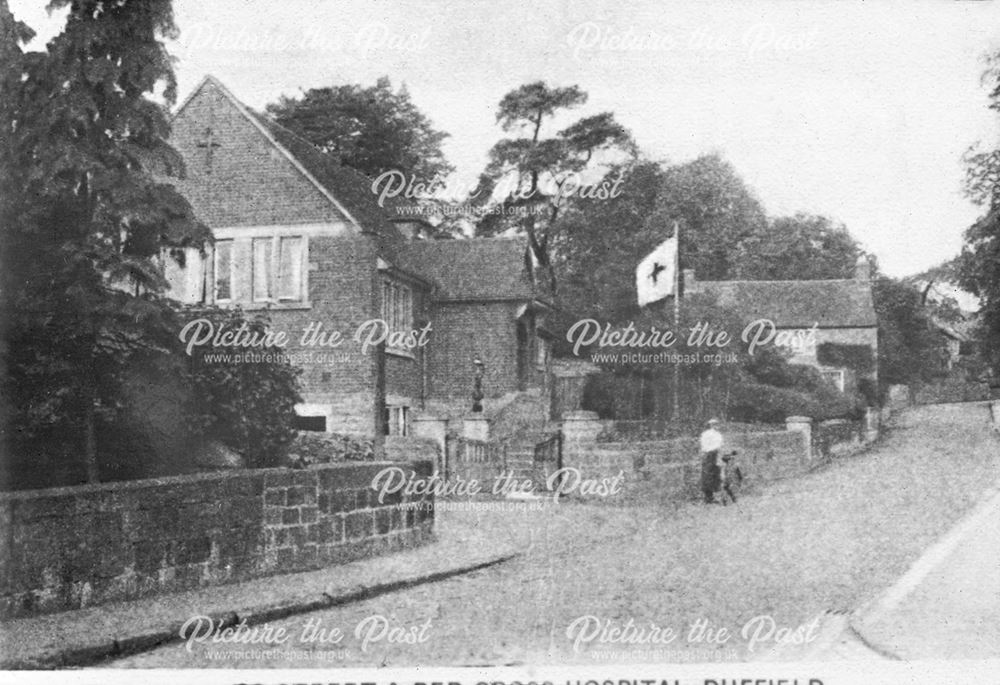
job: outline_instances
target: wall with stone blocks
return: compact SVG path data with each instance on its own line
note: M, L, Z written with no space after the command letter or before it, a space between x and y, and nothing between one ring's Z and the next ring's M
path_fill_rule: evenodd
M596 479L612 477L623 471L622 503L635 503L654 498L672 499L697 496L700 476L699 446L697 438L687 437L668 440L637 442L565 442L563 454L563 467L578 467L583 478ZM783 432L729 433L725 435L725 451L737 450L739 463L746 479L757 482L765 482L804 473L815 465L810 458L803 434L784 430Z
M0 494L0 618L34 615L283 573L313 569L403 549L430 541L433 535L433 497L390 496L380 504L370 482L381 469L395 465L425 478L433 472L430 460L407 463L377 462L324 465L304 470L268 469L195 475Z

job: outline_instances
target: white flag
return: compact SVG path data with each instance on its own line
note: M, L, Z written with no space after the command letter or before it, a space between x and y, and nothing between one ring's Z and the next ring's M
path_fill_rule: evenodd
M677 261L678 250L676 236L666 240L658 246L640 262L636 269L636 286L639 306L643 306L674 294L678 266Z

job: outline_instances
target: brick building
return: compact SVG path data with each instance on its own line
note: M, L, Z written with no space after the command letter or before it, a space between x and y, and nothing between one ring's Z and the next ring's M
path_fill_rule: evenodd
M268 311L273 329L288 332L287 354L302 368L302 403L296 410L309 428L363 435L382 429L392 434L406 434L412 416L430 402L459 411L469 406L477 357L483 362L483 389L489 399L538 387L546 382L549 343L543 320L551 307L536 284L524 241L515 239L420 240L420 221L392 206L380 207L368 177L341 165L303 139L243 105L216 79L206 76L174 114L171 142L186 161L186 177L174 182L214 234L215 242L204 254L190 250L183 268L167 261L167 276L174 296L181 301ZM386 332L395 333L382 345L373 344ZM342 337L339 346L327 344L336 333Z
M772 321L777 332L784 332L792 363L814 366L841 390L853 393L861 380L877 381L878 323L874 306L870 276L870 266L864 258L859 258L853 279L781 281L697 281L692 270L684 270L684 293L710 293L718 304L734 311L746 323L763 319ZM830 359L837 355L823 353L835 346L843 350L867 351L864 356L870 360L866 368L860 370ZM776 345L782 341L775 337Z

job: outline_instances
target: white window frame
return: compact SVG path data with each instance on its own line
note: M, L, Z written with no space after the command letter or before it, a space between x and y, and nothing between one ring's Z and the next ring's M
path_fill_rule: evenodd
M253 303L298 304L307 302L308 282L308 257L309 245L307 236L294 234L278 234L254 236L250 238L250 286L251 290L250 298ZM283 295L278 292L280 278L282 241L292 240L300 241L300 249L298 260L298 277L295 295ZM270 245L266 268L267 292L266 297L258 297L258 263L256 246L269 243Z
M387 429L389 436L396 436L405 437L409 435L409 407L404 405L387 405L386 409L388 414Z
M251 299L255 302L272 302L274 290L274 272L275 262L273 237L256 237L251 239ZM258 287L260 280L258 255L257 246L266 247L267 253L266 258L263 263L265 264L264 284L266 288L264 297L258 297Z
M844 392L846 384L846 374L844 369L820 369L820 372L826 380L831 381L840 392Z
M390 332L409 331L413 330L414 314L414 300L413 289L407 284L385 277L382 281L381 304L381 315ZM412 352L406 349L387 347L388 350L412 357Z
M543 337L536 334L536 368L543 369L547 365L549 356L549 342Z
M220 303L230 303L234 301L235 297L235 245L236 241L232 239L216 240L213 246L212 273L212 288L213 302ZM228 297L219 297L219 284L220 280L219 275L219 245L228 245L229 259L227 279L229 292Z
M272 274L273 291L274 300L278 302L297 303L305 301L305 290L306 274L308 270L308 242L306 237L302 235L279 235L274 238L274 244L272 248L272 257L274 261L274 268ZM289 296L279 293L282 261L281 245L283 241L294 241L298 241L300 245L298 257L298 278L294 295Z

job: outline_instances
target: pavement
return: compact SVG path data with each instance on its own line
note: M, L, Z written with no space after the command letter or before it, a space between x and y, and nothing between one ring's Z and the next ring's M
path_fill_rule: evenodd
M993 488L985 494L982 503L924 552L906 573L876 599L852 612L829 612L822 617L816 640L807 645L789 645L773 649L762 657L764 661L820 661L964 659L975 660L1000 659L1000 490Z
M878 652L903 660L926 659L971 659L1000 658L1000 493L995 491L966 518L926 552L896 584L874 605L861 611L852 623L855 630Z
M206 616L229 627L244 622L249 627L299 614L366 600L377 596L494 566L519 555L517 541L491 538L464 527L438 526L436 541L416 549L308 572L273 576L227 585L215 586L126 602L111 603L84 609L0 622L0 670L82 667L148 650L180 639L180 627L193 616Z

